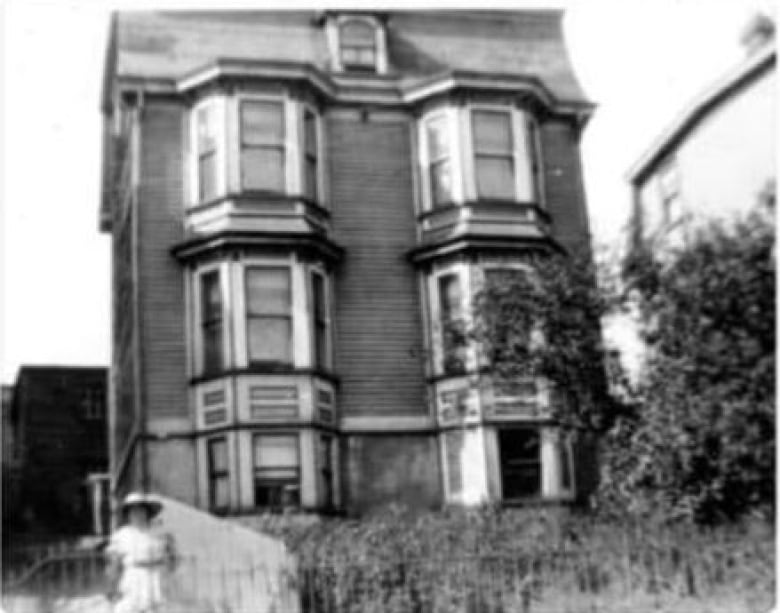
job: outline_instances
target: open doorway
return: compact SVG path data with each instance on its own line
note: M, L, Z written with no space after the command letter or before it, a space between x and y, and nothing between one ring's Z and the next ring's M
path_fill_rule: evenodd
M540 430L536 428L512 428L499 430L499 445L501 478L503 499L507 500L540 497L541 493L542 473L540 447Z

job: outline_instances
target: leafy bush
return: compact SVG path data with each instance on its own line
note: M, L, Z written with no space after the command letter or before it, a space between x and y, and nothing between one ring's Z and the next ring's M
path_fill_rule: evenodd
M638 409L633 416L620 419L605 439L604 469L600 502L604 508L634 513L663 511L670 517L686 516L704 523L735 518L750 512L771 515L774 501L775 315L774 208L765 204L734 225L712 224L701 230L689 246L661 259L649 251L635 253L626 264L626 276L638 304L648 357L637 392Z

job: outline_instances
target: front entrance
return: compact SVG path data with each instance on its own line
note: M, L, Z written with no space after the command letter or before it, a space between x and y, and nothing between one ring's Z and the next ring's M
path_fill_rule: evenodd
M541 497L541 465L540 442L540 430L533 428L512 428L499 430L499 448L501 477L503 500Z

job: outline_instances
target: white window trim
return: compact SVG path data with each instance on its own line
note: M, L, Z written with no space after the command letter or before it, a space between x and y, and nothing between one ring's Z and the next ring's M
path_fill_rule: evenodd
M428 125L440 119L444 119L447 132L447 141L449 146L448 157L450 166L452 185L452 195L451 202L458 204L463 202L463 172L460 152L463 148L461 144L461 132L458 125L458 109L450 107L439 108L424 115L418 123L419 163L422 194L423 211L429 211L434 209L432 186L430 175L430 168L431 162L429 156Z
M307 291L309 298L307 308L310 324L310 364L314 367L319 367L330 372L333 368L333 337L332 302L333 298L330 277L322 265L312 265L308 267ZM318 275L322 278L323 286L324 313L326 329L326 347L324 365L316 365L316 329L314 319L314 275Z
M387 73L388 68L386 32L383 24L376 17L369 15L355 15L345 14L329 20L327 26L327 38L330 50L332 69L336 72L349 73L344 68L341 61L341 44L340 35L342 25L351 21L358 21L366 23L374 29L375 37L375 68L376 74L382 75ZM359 75L362 73L354 73Z
M236 286L234 291L235 305L235 325L237 333L237 338L242 340L236 362L239 367L248 367L250 362L249 357L248 326L246 308L246 272L248 268L288 268L290 272L290 280L291 356L291 367L306 367L301 361L308 353L308 334L302 334L301 326L309 326L306 320L301 321L301 312L306 313L306 303L300 304L306 292L302 292L303 272L304 267L297 263L292 255L287 257L274 258L248 257L234 263L240 281ZM306 344L301 347L302 341Z
M297 109L298 127L298 150L301 154L296 158L299 167L298 174L299 188L298 192L301 197L306 197L305 190L306 165L305 160L305 129L304 120L306 111L311 112L315 119L315 126L317 142L317 197L316 204L324 208L328 208L326 177L324 170L324 157L325 153L323 116L315 106L306 102L300 102Z
M469 191L467 200L480 200L477 188L476 167L474 160L476 153L474 146L474 129L473 114L480 111L508 113L512 130L512 146L513 168L515 188L514 200L521 202L534 202L534 188L533 166L530 155L536 155L528 141L528 132L525 122L530 113L515 106L503 104L477 103L468 103L463 108L469 146L466 151L470 161L469 168L472 181L468 186Z
M241 193L245 191L242 184L241 169L241 105L246 102L269 102L282 104L284 117L284 194L298 194L302 193L299 170L302 165L299 155L301 151L299 144L298 113L297 102L291 99L287 92L279 94L240 92L229 98L228 121L230 125L228 132L231 136L229 144L229 154L230 192Z
M215 166L216 170L215 185L215 199L224 196L227 190L226 174L228 169L228 165L226 145L228 141L226 99L225 95L215 95L200 101L192 107L189 119L190 148L189 155L189 202L192 207L205 203L200 200L199 161L198 115L201 110L212 107L214 115L216 150L215 155Z
M192 337L194 341L194 371L197 375L214 374L216 373L205 373L204 344L201 326L202 304L202 279L205 275L216 271L218 273L222 301L222 345L223 359L222 370L228 370L233 362L230 350L230 337L232 332L230 319L231 287L229 270L227 262L214 262L197 269L194 274L193 301L193 332Z
M428 275L428 294L430 298L429 306L432 354L433 360L433 371L435 375L444 375L443 331L441 325L440 299L439 292L439 279L444 276L454 275L458 277L460 285L462 318L467 326L471 324L470 277L470 265L465 262L458 262L441 269L434 271ZM466 359L465 370L469 371L476 366L475 357L473 353L473 343L468 342L466 349Z
M255 509L263 509L268 508L257 506L255 502L255 441L258 436L277 437L286 437L295 438L297 451L298 483L298 508L304 507L306 503L309 489L304 473L308 473L305 463L307 453L304 454L304 442L301 431L284 429L280 430L252 429L248 434L248 440L249 450L247 472L248 470L250 488L249 491L249 497L251 500L250 508Z

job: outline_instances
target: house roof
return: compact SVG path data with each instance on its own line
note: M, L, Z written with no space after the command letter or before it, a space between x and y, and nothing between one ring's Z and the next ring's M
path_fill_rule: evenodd
M166 12L124 11L115 14L107 52L104 105L109 105L112 76L148 79L177 79L222 59L301 63L327 71L328 50L321 13L310 11L184 11ZM512 75L539 79L556 99L563 102L588 102L574 74L565 46L562 29L562 10L505 11L390 11L382 14L386 24L390 73L388 77L423 78L449 71Z
M776 64L776 54L774 42L754 53L702 92L687 105L631 167L626 175L632 184L639 184L673 150L707 117L714 113L734 96L745 90L760 76L768 71Z

